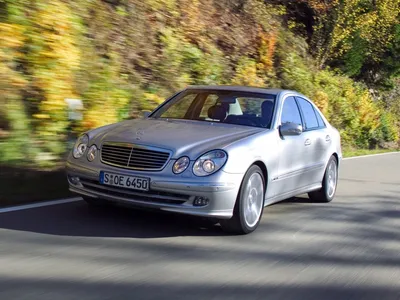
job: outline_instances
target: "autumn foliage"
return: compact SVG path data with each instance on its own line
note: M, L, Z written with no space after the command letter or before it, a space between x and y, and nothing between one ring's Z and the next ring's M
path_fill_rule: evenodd
M94 0L74 1L52 0L3 0L0 4L0 162L5 163L30 164L50 163L60 158L66 149L66 142L71 132L80 133L86 130L139 115L141 111L153 109L172 93L190 84L233 84L294 89L312 98L332 123L341 131L344 145L355 147L374 147L399 138L399 108L400 32L400 0L350 0L344 1L302 0L298 1L224 0L215 1L207 0ZM83 119L73 125L68 118L66 98L82 99L84 106Z

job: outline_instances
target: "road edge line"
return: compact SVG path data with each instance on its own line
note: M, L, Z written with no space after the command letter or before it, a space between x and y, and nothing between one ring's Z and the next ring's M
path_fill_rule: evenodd
M400 151L396 151L394 152L389 152L374 154L363 155L359 156L345 157L341 160L348 160L362 158L378 156L380 156L394 154L400 154Z
M13 206L2 208L0 209L0 213L4 213L16 211L42 207L62 204L80 201L83 199L80 197L72 197L74 198L69 198L54 200L47 201L21 205Z

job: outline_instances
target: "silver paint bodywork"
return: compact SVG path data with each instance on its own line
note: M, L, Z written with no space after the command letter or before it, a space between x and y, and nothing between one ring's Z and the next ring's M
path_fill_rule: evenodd
M169 192L192 196L202 196L210 199L209 204L203 207L193 206L193 198L182 204L168 204L155 201L144 201L131 196L120 196L110 195L105 189L112 189L104 186L105 192L95 191L69 181L71 191L88 197L99 198L135 206L208 217L225 218L232 217L234 206L244 175L251 165L258 164L266 173L266 192L264 205L268 205L290 197L321 188L325 169L330 157L336 155L340 166L342 156L339 132L323 117L326 128L303 132L297 136L281 136L279 130L281 112L283 103L286 97L293 96L301 97L311 102L308 98L294 91L262 89L245 87L209 86L193 86L186 89L206 89L256 92L276 95L276 101L271 128L269 129L221 123L201 122L188 120L156 119L148 118L125 121L88 131L89 145L95 144L100 148L104 142L126 142L171 150L171 158L161 171L154 172L123 169L104 164L100 160L100 155L91 163L84 156L76 160L70 153L66 166L68 175L98 181L100 170L151 178L150 187L152 192ZM216 149L223 149L228 155L228 160L222 169L210 176L198 177L193 174L192 169L195 160L204 153ZM182 174L176 175L171 171L175 160L184 155L190 158L190 165Z

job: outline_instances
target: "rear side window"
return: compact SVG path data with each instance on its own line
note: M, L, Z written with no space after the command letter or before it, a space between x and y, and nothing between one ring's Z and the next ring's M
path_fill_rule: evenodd
M319 127L321 128L326 126L325 123L322 118L320 114L317 110L314 109L317 119Z
M303 114L305 123L305 129L314 129L319 128L319 125L316 114L313 107L311 103L306 100L302 98L297 98L298 102L301 110Z
M300 113L294 97L289 97L285 99L282 110L281 123L282 124L290 122L297 124L302 125L302 123Z

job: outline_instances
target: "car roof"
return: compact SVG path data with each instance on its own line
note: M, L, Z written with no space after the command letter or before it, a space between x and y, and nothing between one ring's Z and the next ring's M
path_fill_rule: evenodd
M186 89L203 90L215 90L228 91L247 92L260 93L273 95L277 95L283 92L290 92L299 94L298 92L281 89L272 89L257 87L244 86L226 85L190 85L186 87Z

